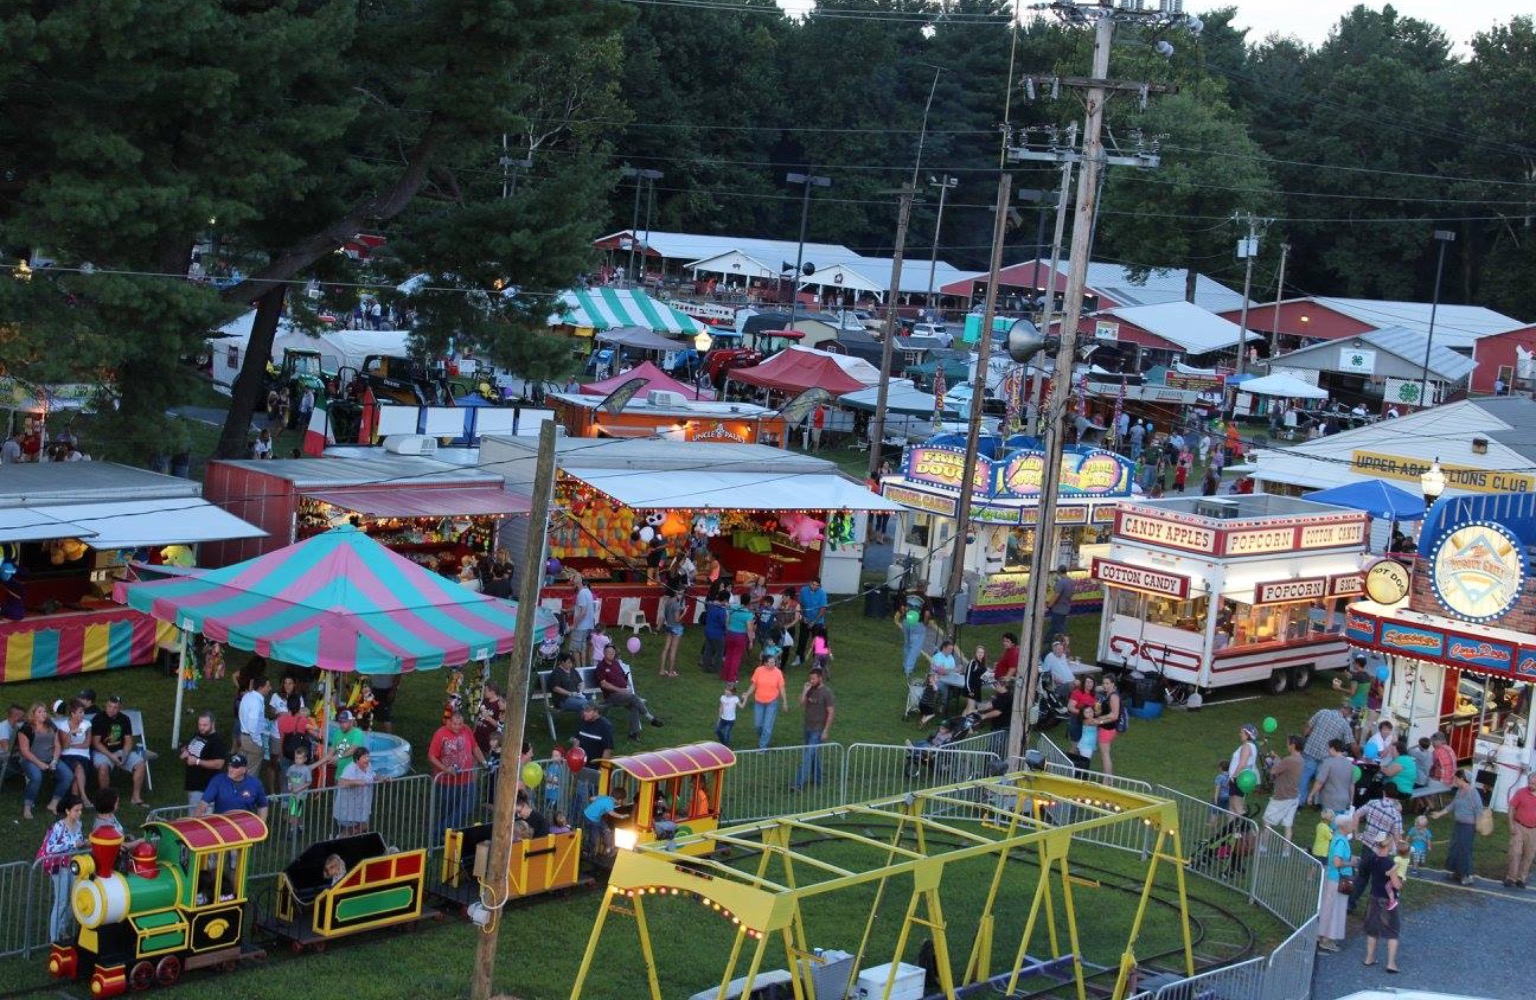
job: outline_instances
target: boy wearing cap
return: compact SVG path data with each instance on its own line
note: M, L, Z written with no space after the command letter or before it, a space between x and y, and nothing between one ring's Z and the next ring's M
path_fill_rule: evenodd
M121 712L122 698L114 694L109 698L104 711L97 712L91 720L91 743L99 787L104 789L110 785L110 772L113 767L130 772L132 776L132 788L131 803L139 806L146 805L141 796L146 767L144 752L135 746L132 722Z

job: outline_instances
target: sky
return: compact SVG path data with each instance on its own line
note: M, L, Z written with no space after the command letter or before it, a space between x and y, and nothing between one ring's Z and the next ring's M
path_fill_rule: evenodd
M1313 46L1322 42L1341 16L1358 4L1361 0L1211 0L1192 2L1186 1L1186 10L1205 10L1229 4L1237 8L1236 26L1249 28L1249 43L1256 42L1273 33L1295 36ZM1499 23L1506 23L1515 15L1536 13L1536 1L1523 0L1393 0L1392 5L1399 15L1427 21L1444 29L1461 52L1473 35ZM1367 4L1375 10L1386 5L1379 0L1372 0Z

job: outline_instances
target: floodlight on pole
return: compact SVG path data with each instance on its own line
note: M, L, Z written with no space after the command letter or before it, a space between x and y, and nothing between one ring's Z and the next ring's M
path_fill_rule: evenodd
M807 173L789 172L786 176L787 183L803 185L804 189L796 262L791 280L791 292L792 306L790 323L792 327L798 312L798 285L803 273L804 261L804 248L807 234L809 206L811 193L814 187L830 187L831 182L830 178Z

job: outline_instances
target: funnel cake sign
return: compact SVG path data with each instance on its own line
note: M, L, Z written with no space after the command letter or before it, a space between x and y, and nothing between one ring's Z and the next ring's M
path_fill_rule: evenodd
M1479 521L1461 525L1441 536L1432 547L1429 558L1431 586L1437 599L1450 613L1468 621L1485 622L1499 618L1509 612L1519 598L1527 572L1524 546L1506 527L1492 522Z

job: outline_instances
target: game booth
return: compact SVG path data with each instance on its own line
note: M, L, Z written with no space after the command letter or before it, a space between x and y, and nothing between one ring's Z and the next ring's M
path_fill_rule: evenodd
M492 552L502 520L529 513L528 495L508 492L500 475L482 469L374 448L322 459L212 461L207 466L205 495L220 507L264 529L263 537L209 546L208 565L226 566L317 535L339 525L354 523L395 552L431 569L456 571L464 562Z
M975 581L965 620L971 624L1017 622L1024 612L1030 555L1036 544L1037 514L1045 455L1038 439L1017 434L1006 439L983 435L978 455L964 558L966 575ZM919 589L934 597L945 594L954 547L955 522L966 454L965 439L962 434L943 434L906 450L899 474L882 479L882 494L910 513L904 531L897 533L888 583L903 589ZM1074 585L1073 613L1099 610L1102 591L1086 570L1093 556L1105 548L1102 540L1118 503L1133 496L1132 464L1125 458L1103 449L1073 446L1064 449L1052 545L1056 553L1052 566L1067 565Z
M545 399L568 436L591 438L627 438L658 437L670 440L779 445L786 444L787 423L778 411L748 402L718 402L660 388L644 389L615 408L607 396L586 393L594 386L583 386L581 394L550 394ZM641 369L636 369L599 384L615 390Z
M1378 560L1366 573L1366 599L1348 607L1345 635L1350 645L1384 656L1389 674L1384 711L1413 742L1437 731L1444 732L1459 760L1472 760L1476 779L1493 809L1504 810L1509 791L1522 781L1521 768L1530 765L1533 735L1531 705L1536 673L1536 587L1531 578L1531 547L1536 544L1536 493L1445 496L1430 507L1415 558Z
M1268 494L1178 498L1130 501L1117 509L1108 551L1092 562L1091 573L1105 585L1105 604L1097 653L1100 664L1162 677L1189 690L1265 681L1272 692L1308 686L1317 672L1345 668L1349 657L1343 633L1345 604L1362 594L1369 517L1359 510Z
M202 546L223 540L261 537L265 532L203 499L197 482L107 462L9 464L0 478L0 683L76 674L154 662L160 650L176 646L176 629L113 602L113 584L131 577L133 564L173 569L197 564Z
M691 593L702 597L712 579L727 578L739 590L760 578L775 592L819 578L831 594L850 594L859 591L866 513L900 510L827 461L762 445L653 440L562 439L558 443L557 517L551 523L545 601L569 607L575 592L570 575L579 572L598 597L600 620L608 624L632 622L637 614L653 625L662 589L650 573L657 560L668 566L684 551L696 567ZM481 461L504 472L512 489L531 488L538 442L514 438L489 438L482 444ZM525 522L511 522L501 544L518 552Z

